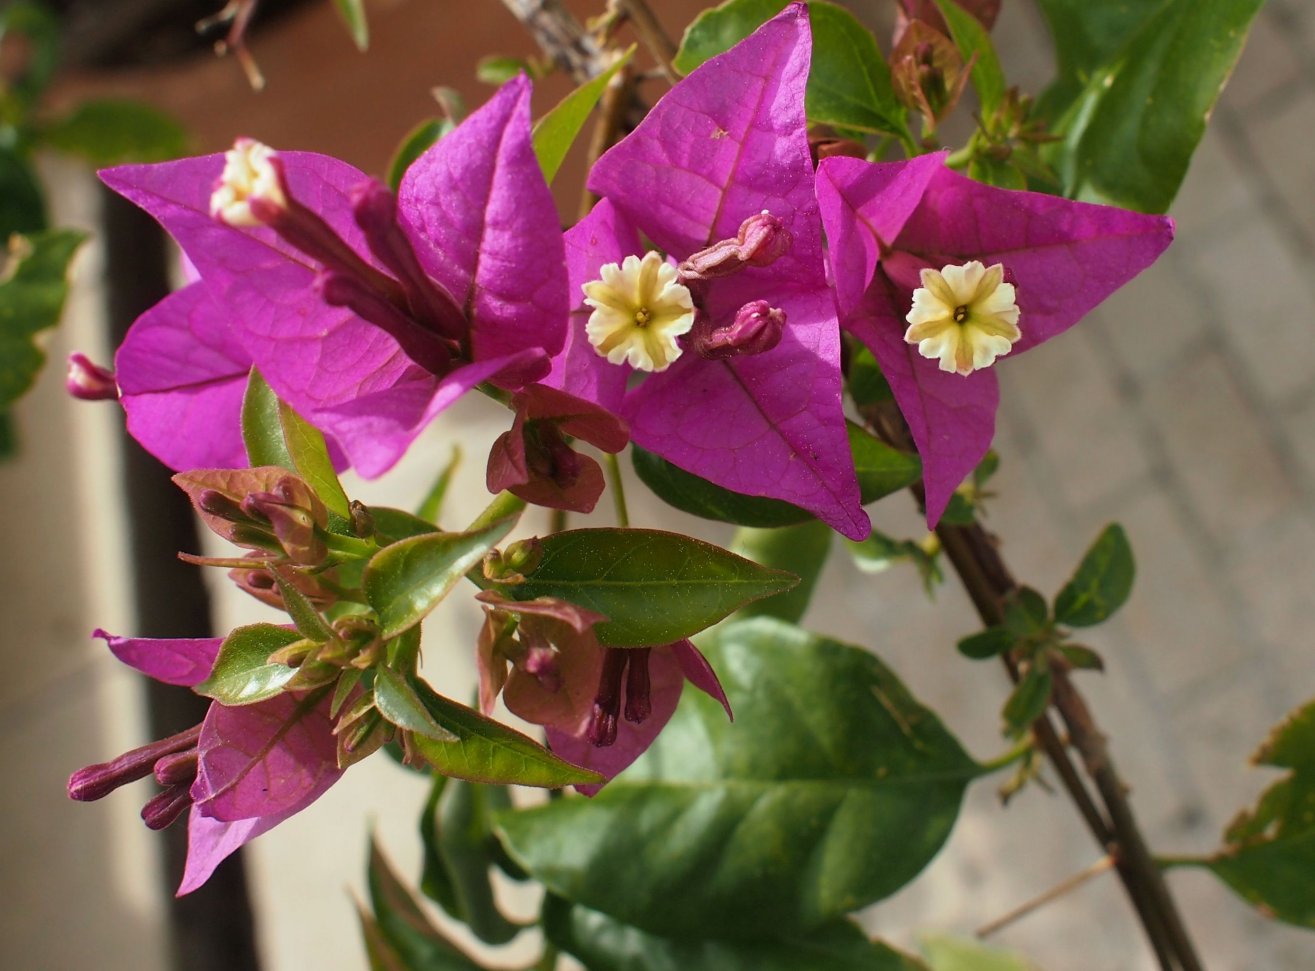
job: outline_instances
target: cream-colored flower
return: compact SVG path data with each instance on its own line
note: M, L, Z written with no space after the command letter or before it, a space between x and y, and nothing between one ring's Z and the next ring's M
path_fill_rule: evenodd
M634 255L627 256L622 264L610 263L600 267L600 280L584 284L585 303L594 308L586 324L586 334L595 351L613 364L627 362L636 369L659 372L670 366L683 352L676 339L690 330L696 318L690 291L677 281L677 271L652 250L641 258Z
M1003 282L1004 269L1002 263L986 268L979 260L960 265L946 265L939 271L928 268L921 270L922 287L914 291L912 307L906 318L909 325L904 338L906 342L917 345L920 354L929 359L939 359L940 370L966 375L991 365L997 357L1008 353L1021 336L1018 324L1020 313L1013 284Z
M221 177L212 194L210 202L210 215L227 225L242 227L256 226L264 223L250 209L251 200L258 199L280 209L286 208L287 204L280 175L272 160L276 153L268 146L252 139L239 138L225 156L225 164Z

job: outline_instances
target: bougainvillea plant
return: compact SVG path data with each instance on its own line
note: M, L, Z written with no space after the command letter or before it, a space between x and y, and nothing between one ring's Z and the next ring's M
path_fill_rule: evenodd
M489 882L494 868L541 884L542 969L568 954L588 969L949 969L1013 959L929 947L919 958L869 938L850 915L909 884L948 840L968 786L1009 768L1008 792L1048 778L1071 798L1123 884L1161 969L1202 968L1184 922L1074 675L1103 663L1070 634L1110 617L1130 594L1134 561L1122 528L1103 530L1052 602L1015 580L981 518L999 395L998 369L1029 368L1026 351L1063 333L1158 259L1175 235L1166 210L1259 1L1125 5L1039 0L1055 31L1061 74L1038 101L1008 87L990 34L1000 2L904 0L889 44L836 4L732 0L699 16L675 46L645 2L611 2L587 35L557 4L507 4L580 88L535 123L530 76L518 73L469 116L408 144L394 187L335 159L238 138L228 153L103 170L104 183L158 219L186 256L187 283L138 319L108 370L76 356L69 389L82 398L117 398L131 434L169 466L203 522L236 550L186 559L215 568L274 611L270 620L200 640L102 636L120 661L212 700L200 725L72 774L68 794L84 801L151 774L160 787L142 815L156 829L187 816L191 851L179 893L193 891L236 848L296 815L357 762L383 750L436 781L424 816L426 895L490 946L517 937ZM1002 663L1014 685L1001 707L1010 751L980 763L875 654L799 626L835 534L919 564L930 587L949 566L961 577L984 624L958 651ZM1207 867L1268 916L1315 927L1310 803L1314 708L1306 706L1277 728L1257 758L1290 772L1229 830L1219 854L1173 862ZM506 411L483 470L490 503L472 523L439 525L437 502L413 513L349 499L337 472L383 476L458 397L476 389ZM363 924L372 968L480 969L486 959L455 945L376 852ZM617 455L629 449L640 480L671 507L741 527L730 550L678 533L629 523ZM1191 95L1144 126L1092 128L1135 102L1127 87L1152 83L1184 18L1200 43L1171 45ZM584 215L563 227L548 183L597 104ZM873 532L866 507L904 492L921 507L930 537L902 542ZM464 645L424 641L423 622L449 598L470 598L484 614ZM479 687L446 681L443 656L473 654ZM1156 180L1131 179L1121 153L1158 159ZM610 493L617 525L573 527ZM656 64L646 73L620 43L631 28ZM552 509L551 529L530 531L525 507ZM514 786L552 790L549 800L508 796ZM363 38L361 5L338 4ZM941 143L949 129L969 131L962 146ZM232 5L244 28L254 3Z

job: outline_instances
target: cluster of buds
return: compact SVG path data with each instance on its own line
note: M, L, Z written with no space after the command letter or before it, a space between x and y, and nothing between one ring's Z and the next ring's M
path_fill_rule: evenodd
M891 59L892 81L897 98L907 107L920 113L923 119L924 137L930 138L941 121L952 112L963 94L970 75L972 62L965 63L956 45L944 31L923 20L915 19L908 22L892 52Z

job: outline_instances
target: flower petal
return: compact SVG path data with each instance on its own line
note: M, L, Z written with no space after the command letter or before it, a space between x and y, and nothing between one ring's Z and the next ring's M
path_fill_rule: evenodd
M195 283L169 296L142 315L130 329L114 360L129 432L151 453L177 472L192 468L239 468L248 463L241 435L240 410L252 362L231 326L231 318L224 313L203 284Z
M560 219L532 147L530 128L530 82L522 75L506 83L497 94L412 164L399 185L399 215L427 272L446 287L471 318L473 356L476 361L515 354L528 348L541 348L548 357L522 359L526 370L500 376L498 382L513 388L545 376L547 358L557 354L563 345L569 309Z
M289 693L251 705L236 708L213 703L203 724L199 742L200 760L192 794L203 815L229 822L282 813L304 805L309 795L321 793L342 774L338 768L333 723L328 714L330 696L312 704Z
M93 631L93 636L103 639L118 660L163 683L190 687L208 678L222 643L223 638L174 638L168 639L123 637L110 634L101 629Z

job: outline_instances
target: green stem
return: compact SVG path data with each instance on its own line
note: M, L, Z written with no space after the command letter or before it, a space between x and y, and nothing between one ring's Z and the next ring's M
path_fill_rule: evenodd
M609 480L612 490L617 521L620 527L625 528L629 527L629 521L620 466L618 456L614 453L608 453L605 458Z
M1036 741L1029 735L1025 737L1011 749L991 760L980 763L981 767L990 773L1006 768L1021 760L1036 747Z
M367 559L379 550L378 544L372 539L368 540L325 531L324 536L327 548L334 553L340 554L347 559Z

